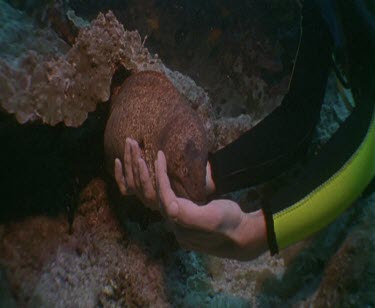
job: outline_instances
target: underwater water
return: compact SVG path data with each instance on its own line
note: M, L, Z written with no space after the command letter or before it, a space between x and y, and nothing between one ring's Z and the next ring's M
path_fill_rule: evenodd
M158 70L162 69L198 111L207 128L211 150L220 148L260 121L278 106L287 91L299 39L300 11L297 1L174 1L170 0L88 1L0 1L0 134L3 144L1 148L0 229L0 307L297 307L375 307L375 194L371 191L364 195L334 222L314 236L290 247L271 257L268 252L253 261L245 262L219 258L181 249L159 215L146 209L134 198L121 198L104 169L102 140L109 99L115 84L126 78L126 70L145 68ZM349 115L352 101L343 101L333 72L329 78L320 120L313 142L315 148L324 143ZM248 211L259 206L261 190L250 188L228 195ZM62 87L69 87L72 81L77 82L81 103L78 109L64 105ZM102 11L105 15L111 9L118 23L109 14L88 26ZM117 52L116 42L130 47L122 53ZM90 29L77 40L77 34L83 26ZM76 74L71 73L72 63L78 64ZM48 108L40 107L40 102L48 102ZM87 65L92 60L96 65Z

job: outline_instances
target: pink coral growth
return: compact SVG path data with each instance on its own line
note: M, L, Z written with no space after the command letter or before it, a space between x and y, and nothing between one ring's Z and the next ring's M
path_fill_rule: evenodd
M81 30L75 44L67 53L63 54L57 49L53 56L45 57L39 55L38 51L27 51L15 62L0 58L0 99L1 107L9 113L15 114L18 122L23 123L30 121L41 120L44 124L55 125L63 121L67 126L80 126L85 120L89 112L94 111L98 103L108 101L110 94L110 87L113 75L117 68L121 65L130 70L157 69L161 64L160 60L153 58L143 46L139 33L135 31L125 31L111 11L105 15L101 14L89 26Z

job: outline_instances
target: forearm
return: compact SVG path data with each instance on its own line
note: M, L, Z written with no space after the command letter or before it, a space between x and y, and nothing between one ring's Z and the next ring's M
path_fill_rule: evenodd
M267 233L266 223L264 214L262 210L258 210L258 211L250 213L245 214L239 227L237 235L235 237L235 242L237 243L238 253L236 259L245 261L254 259L260 255L268 250Z

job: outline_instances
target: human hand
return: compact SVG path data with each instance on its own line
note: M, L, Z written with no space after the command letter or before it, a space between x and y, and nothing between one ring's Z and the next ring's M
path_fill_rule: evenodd
M235 202L228 200L215 200L203 206L198 206L189 200L177 197L171 188L169 179L167 173L167 166L164 154L160 150L155 164L157 185L161 208L162 213L170 223L173 231L180 245L188 249L195 250L222 257L232 258L242 260L248 260L257 257L267 249L267 242L265 221L264 216L262 211L250 213L244 213Z
M115 168L114 173L116 182L122 195L128 195L135 194L143 204L153 210L159 210L156 192L153 186L146 163L141 156L141 150L137 142L133 139L127 138L125 143L124 158L123 157L124 165L124 169L119 158L115 158Z
M115 158L115 168L114 173L116 182L122 195L129 195L134 194L148 207L153 210L159 210L157 196L146 164L144 160L141 156L141 151L137 142L131 138L127 138L125 143L124 156L123 160L124 162L124 168L119 158ZM215 192L215 185L211 173L211 167L208 161L206 168L206 188L207 196Z

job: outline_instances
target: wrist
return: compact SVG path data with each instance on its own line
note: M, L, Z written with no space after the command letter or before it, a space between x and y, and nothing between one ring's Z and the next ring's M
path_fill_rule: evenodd
M266 225L264 214L262 210L259 210L254 212L244 214L240 227L238 231L239 233L236 241L238 246L241 253L239 257L240 260L249 260L253 259L257 257L263 253L268 250L267 234Z

